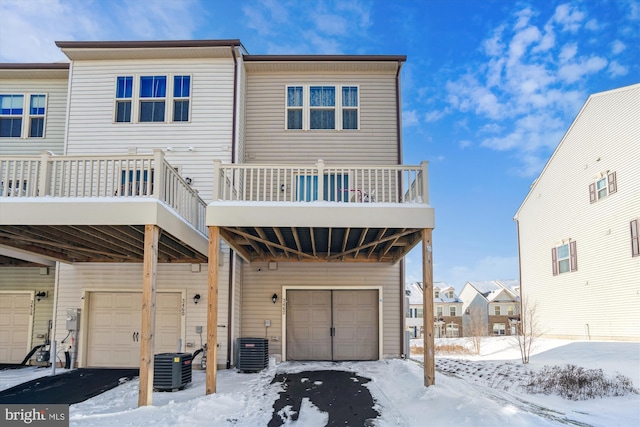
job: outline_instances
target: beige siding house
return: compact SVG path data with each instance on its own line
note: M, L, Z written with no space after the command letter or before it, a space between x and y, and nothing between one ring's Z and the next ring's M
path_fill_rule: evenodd
M433 293L434 333L434 338L451 338L463 336L462 311L463 302L455 293L455 289L444 282L434 282ZM406 291L409 305L408 315L406 321L406 330L410 333L412 338L423 338L424 333L423 326L423 292L422 283L417 282L406 285Z
M249 56L238 40L197 41L97 42L57 42L69 59L67 108L65 114L47 118L47 128L57 122L65 136L53 154L18 150L0 158L0 177L30 184L20 193L3 190L0 208L0 239L13 252L2 260L8 276L17 278L9 288L3 279L0 291L15 294L13 305L27 304L19 295L25 286L18 271L10 272L12 260L21 259L37 271L51 263L49 290L54 338L60 342L71 330L76 347L60 349L71 353L74 366L140 366L140 405L150 403L149 380L155 352L193 352L207 342L207 393L215 392L215 369L235 366L238 337L266 338L270 357L279 360L374 360L402 356L404 346L403 257L422 241L425 283L431 284L431 232L434 227L434 209L429 205L427 164L401 165L400 72L404 56ZM39 90L11 75L0 95ZM25 350L43 332L30 325ZM433 382L433 363L426 362L425 385ZM69 314L79 313L79 323L67 322ZM41 316L31 310L32 326ZM36 288L29 288L31 302Z
M536 307L536 314L544 335L557 338L640 340L640 259L638 247L640 213L640 84L591 95L561 141L540 175L534 182L527 196L515 216L518 227L523 302Z
M460 293L460 297L462 301L464 336L483 336L488 335L495 336L516 335L520 329L520 301L518 280L508 280L506 281L479 281L467 282Z

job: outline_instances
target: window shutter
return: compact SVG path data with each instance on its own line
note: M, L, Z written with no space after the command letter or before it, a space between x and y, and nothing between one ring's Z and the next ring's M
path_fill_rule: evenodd
M632 256L636 256L640 255L640 238L639 234L638 225L639 221L637 219L630 222L631 234L632 252Z
M593 203L597 201L596 189L596 185L597 184L593 183L589 185L590 204L591 203Z
M552 248L552 268L553 274L554 276L558 275L558 271L557 254L557 248L553 247L555 248Z
M576 247L576 243L575 241L571 241L569 247L570 245L570 271L577 271L577 258Z
M608 188L609 194L613 194L617 191L617 187L616 172L613 172L608 174Z

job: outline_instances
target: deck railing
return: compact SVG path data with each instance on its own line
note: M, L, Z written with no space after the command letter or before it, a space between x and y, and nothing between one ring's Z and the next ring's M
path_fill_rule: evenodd
M428 162L423 162L418 166L327 166L321 159L314 166L282 165L224 164L215 159L214 164L214 177L213 200L249 202L302 202L323 201L353 203L429 203L428 188Z
M98 156L58 156L47 154L36 156L0 156L0 197L104 198L133 198L144 197L162 200L201 232L205 233L206 203L199 197L198 192L189 185L165 159L162 150L154 150L154 155Z

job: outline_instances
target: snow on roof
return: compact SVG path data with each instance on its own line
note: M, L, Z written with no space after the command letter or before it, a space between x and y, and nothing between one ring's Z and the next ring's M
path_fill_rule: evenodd
M423 293L421 283L417 282L412 283L405 285L405 290L409 299L409 305L423 305Z
M438 291L438 298L433 298L434 302L455 303L460 303L462 302L455 293L455 289L444 282L434 282L434 296L436 291ZM416 305L423 305L423 291L421 282L414 282L405 286L405 290L409 299L409 304ZM452 291L454 297L449 297Z
M504 298L499 299L500 295L506 295L510 301L517 301L519 298L519 292L516 292L508 288L505 284L505 282L510 283L518 281L511 280L501 281L494 280L492 281L481 281L467 282L481 294L490 302L504 300Z

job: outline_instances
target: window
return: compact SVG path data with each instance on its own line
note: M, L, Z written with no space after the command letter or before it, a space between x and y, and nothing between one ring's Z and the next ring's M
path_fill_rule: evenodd
M30 122L29 127L29 137L43 137L44 133L45 106L46 100L46 96L41 94L39 95L30 95L30 103L29 118Z
M359 88L355 86L337 86L315 85L307 86L294 85L286 87L286 129L291 130L359 130Z
M44 138L46 103L46 94L2 94L0 97L0 137L15 138L27 137L30 138ZM28 113L25 116L25 109ZM28 104L24 105L27 100Z
M441 306L437 306L436 309L437 317L442 317L443 315L443 307Z
M589 185L590 202L593 203L605 197L609 194L614 194L617 190L617 181L616 172L607 172L606 174L602 174L603 176L595 182Z
M452 316L456 316L456 307L454 306L450 306L449 308L450 310L448 311L450 311L449 315Z
M509 316L513 316L514 314L514 307L512 306L508 306L507 311L507 315Z
M417 308L416 311L416 318L422 318L423 316L423 309L419 308Z
M342 129L348 129L353 130L358 129L358 88L353 86L342 86Z
M190 88L190 76L174 76L173 99L174 110L173 111L173 122L184 122L189 121Z
M563 273L577 271L577 259L576 242L571 240L568 244L564 244L558 247L552 248L552 271L554 276Z
M449 291L448 296L450 298L454 298L454 291Z
M135 170L121 171L121 187L119 193L116 195L123 196L140 196L153 194L153 188L154 172L152 168L151 173L151 180L148 179L149 175L148 170Z
M493 326L493 335L505 335L506 333L505 324L503 323L494 323Z
M459 325L452 323L446 325L446 336L447 338L451 338L458 337L459 335Z
M11 94L6 94L0 95L0 137L18 138L21 137L22 121L24 97L23 95Z
M495 306L494 309L494 315L498 316L501 315L501 307L499 306Z
M349 197L348 174L325 174L323 181L323 196L322 200L329 201L348 201ZM296 184L296 201L313 201L318 200L318 176L312 175L298 175L295 180Z
M632 253L633 258L640 255L640 250L639 223L640 221L637 219L630 222L631 239Z
M166 76L142 76L140 79L140 122L165 122L165 117L166 80Z
M116 116L115 121L123 123L127 122L131 122L131 116L133 85L133 77L129 76L124 76L120 77L117 77L116 92Z
M439 298L440 297L439 294L439 290L435 290L434 292L434 296L435 298Z

